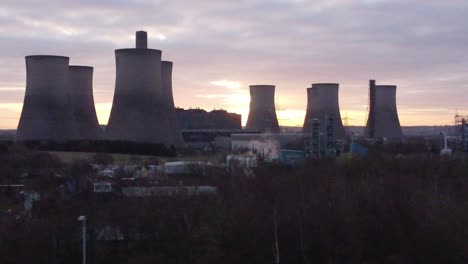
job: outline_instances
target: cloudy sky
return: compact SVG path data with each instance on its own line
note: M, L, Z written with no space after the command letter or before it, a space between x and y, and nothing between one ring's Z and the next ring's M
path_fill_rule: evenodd
M134 31L147 30L149 35L149 47L163 50L163 59L174 61L173 81L176 106L187 108L224 109L242 114L244 124L247 117L249 99L248 84L275 84L277 113L281 125L302 126L306 104L306 88L316 82L340 82L340 104L342 117L348 116L348 124L365 125L368 94L368 79L375 78L378 84L396 84L400 120L403 125L440 125L453 123L453 113L468 114L468 0L300 0L176 1L115 0L111 1L85 0L80 1L48 0L25 1L21 0L1 0L0 12L0 129L16 128L21 110L25 84L25 67L24 56L34 54L69 55L71 64L94 66L94 95L100 124L107 123L112 101L115 81L115 64L114 49L134 47Z

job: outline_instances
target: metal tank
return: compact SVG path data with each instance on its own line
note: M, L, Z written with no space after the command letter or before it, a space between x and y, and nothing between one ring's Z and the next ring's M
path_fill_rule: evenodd
M102 131L99 125L95 109L93 94L93 67L85 66L69 66L69 83L73 113L75 121L76 138L80 140L96 140L102 138Z
M22 112L18 126L16 139L20 141L33 140L39 140L62 141L75 138L74 118L72 113L70 91L68 82L69 68L69 58L64 56L42 55L25 56L26 64L26 88Z
M264 132L278 132L280 130L276 114L275 105L275 85L250 85L250 105L248 119L246 125L246 129L254 130L258 130Z
M173 96L172 83L172 76L173 62L169 61L162 61L161 64L162 89L162 94L161 98L162 100L160 103L164 109L167 113L168 121L170 125L170 130L173 132L169 135L173 136L172 140L176 146L180 146L184 144L183 140L179 121L176 114Z
M396 92L397 86L393 85L376 85L375 80L370 80L369 85L369 110L367 122L365 130L365 138L377 139L402 140L403 135L398 116L396 102Z
M340 114L338 94L339 92L339 84L335 83L318 83L314 84L313 83L311 88L307 88L307 107L303 130L304 133L311 133L313 129L313 125L314 119L317 119L320 124L320 133L325 134L332 132L329 136L335 139L345 139L345 132Z
M138 142L159 143L168 146L175 144L172 134L171 127L167 113L160 103L163 95L162 89L161 72L161 51L159 50L145 48L145 44L146 34L141 33L137 33L136 44L138 48L121 49L115 50L116 62L116 82L112 108L108 124L106 130L107 138L113 140L131 141Z

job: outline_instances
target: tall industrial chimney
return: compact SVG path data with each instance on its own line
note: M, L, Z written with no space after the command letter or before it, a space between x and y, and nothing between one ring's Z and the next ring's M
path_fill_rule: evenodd
M26 64L26 88L24 101L21 115L17 130L17 140L23 141L28 140L42 140L61 141L74 138L74 120L72 112L68 79L69 67L68 69L69 58L61 56L39 55L25 56Z
M340 114L338 94L339 92L339 84L335 83L317 83L313 84L311 88L307 88L307 110L303 128L303 132L307 133L311 133L313 129L313 120L317 119L320 125L320 133L326 133L327 127L333 127L333 137L336 139L345 139L345 133ZM328 121L332 124L327 124Z
M365 130L365 136L368 138L379 139L384 138L392 140L401 140L403 136L398 116L396 104L396 90L397 86L391 85L376 85L374 80L370 80L369 95L369 109L368 118Z
M102 135L102 132L100 128L96 114L93 96L93 67L85 66L69 66L69 81L73 113L76 124L77 139L86 140L93 140L100 139Z
M147 49L147 32L143 31L137 31L136 34L136 48L139 49Z
M141 48L129 49L119 49L115 51L116 59L116 84L112 108L106 132L109 139L140 142L159 143L168 146L175 144L166 110L160 104L163 94L162 90L161 69L161 50L143 48L146 44L139 36L143 33L137 33L137 45Z
M175 107L174 103L172 85L172 76L173 62L169 61L162 61L161 64L162 88L162 97L161 95L162 100L161 104L167 113L167 117L169 120L170 125L170 129L173 133L169 134L173 137L173 141L176 146L179 146L183 144L183 140L180 127L180 124L175 111Z
M276 114L274 97L275 98L275 85L250 85L250 106L248 118L246 125L246 129L257 130L264 132L279 132L279 126Z

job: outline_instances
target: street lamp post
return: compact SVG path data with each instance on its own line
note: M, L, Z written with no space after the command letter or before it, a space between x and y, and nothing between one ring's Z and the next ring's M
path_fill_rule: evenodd
M82 263L85 264L86 264L86 216L79 216L77 220L82 222Z

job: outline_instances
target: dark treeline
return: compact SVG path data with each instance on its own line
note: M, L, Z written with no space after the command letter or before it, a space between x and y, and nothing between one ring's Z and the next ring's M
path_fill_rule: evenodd
M96 140L95 140L74 140L70 141L65 141L61 142L51 141L29 141L17 142L32 150L47 151L81 152L113 153L120 154L151 155L154 156L176 156L176 150L174 146L168 147L162 144L146 143L142 143L127 141ZM4 141L0 143L0 148L3 146L13 145L14 141Z
M395 158L386 156L372 155L367 158L312 161L298 168L286 167L274 164L264 164L252 172L234 169L230 174L217 171L200 177L200 182L217 185L220 193L215 196L188 197L183 195L170 197L126 198L118 194L103 195L87 192L68 199L61 198L58 193L48 192L36 206L30 219L16 220L0 215L0 255L3 263L81 263L80 224L75 218L80 215L88 215L89 263L279 263L468 263L468 164L466 160L444 159L428 156ZM53 174L70 172L70 177L80 177L79 170L86 170L86 166L71 165L74 169L61 167L54 158L41 156L41 162L33 162L37 157L32 154L18 164L31 164L27 169L44 175L54 185ZM18 169L1 163L1 172L9 171L10 175ZM45 170L37 171L37 163L42 163ZM124 240L114 240L120 233ZM107 226L107 236L102 235Z

